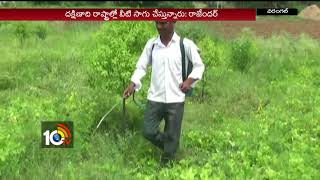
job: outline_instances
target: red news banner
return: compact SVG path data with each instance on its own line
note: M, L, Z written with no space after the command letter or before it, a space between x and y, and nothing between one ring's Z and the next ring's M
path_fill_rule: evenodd
M14 9L0 8L0 21L27 21L25 20L34 21L143 21L158 21L162 20L171 21L256 21L256 9L224 9L200 8L194 9L174 9L166 8L126 9L122 8L106 9L36 9Z

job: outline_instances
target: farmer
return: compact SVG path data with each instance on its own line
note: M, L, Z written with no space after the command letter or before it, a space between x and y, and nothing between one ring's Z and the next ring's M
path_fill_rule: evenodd
M181 131L181 127L184 110L185 93L194 86L196 81L201 79L205 68L199 54L198 49L194 42L188 39L184 39L185 54L191 61L193 65L192 71L186 80L183 83L182 76L182 62L179 42L180 38L175 31L175 22L161 21L156 21L155 24L160 36L149 40L146 44L142 53L137 63L136 68L131 78L131 82L122 95L127 98L142 87L141 80L146 74L148 65L152 65L151 84L148 93L148 101L144 116L144 121L143 134L146 139L156 146L160 148L163 152L161 159L161 164L167 164L168 161L174 160L176 152L179 146L179 142ZM165 121L164 133L160 133L159 126L163 118Z

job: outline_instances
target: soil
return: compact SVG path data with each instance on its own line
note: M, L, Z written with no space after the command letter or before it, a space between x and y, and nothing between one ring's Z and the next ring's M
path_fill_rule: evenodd
M299 36L303 34L309 35L310 37L320 39L320 8L316 5L308 6L301 11L298 16L294 17L282 17L278 16L268 17L257 17L257 21L220 21L222 22L212 21L207 23L210 29L216 31L220 34L227 38L233 38L238 36L244 28L248 28L252 31L258 36L269 37L274 34L289 33L287 34L292 35L295 37Z
M265 19L267 18L259 19L255 21L219 21L221 22L213 21L207 23L208 27L217 32L227 38L233 38L238 36L244 28L248 28L252 31L258 36L269 37L274 34L280 34L285 32L296 37L302 34L310 35L308 36L315 38L320 39L320 21L318 21L307 19L298 19L296 20L280 18L274 17L276 18Z

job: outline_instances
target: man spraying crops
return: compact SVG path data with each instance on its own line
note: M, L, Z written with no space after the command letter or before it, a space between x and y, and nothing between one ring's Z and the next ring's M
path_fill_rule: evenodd
M184 110L185 93L191 90L195 85L197 80L201 79L205 68L200 56L198 47L197 47L192 40L180 38L175 31L175 22L157 21L156 26L160 36L159 37L150 39L147 43L137 63L136 68L131 78L131 82L122 95L127 98L142 87L141 80L146 74L148 65L152 66L151 79L151 84L148 93L148 101L144 117L144 124L143 133L145 138L158 147L163 150L163 154L161 158L161 163L164 164L174 159L179 145L181 131L181 127ZM185 75L186 70L182 66L189 63L184 63L184 57L190 61L192 66L190 74ZM163 118L165 121L164 133L160 132L159 127Z

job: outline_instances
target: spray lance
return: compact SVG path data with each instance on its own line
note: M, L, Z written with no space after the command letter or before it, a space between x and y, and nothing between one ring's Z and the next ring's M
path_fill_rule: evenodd
M107 112L101 119L96 127L95 132L98 129L101 124L112 111L122 102L122 113L123 123L125 123L126 111L126 106L125 108L126 101L125 103L126 99L124 96L121 100L122 101L119 101L110 108ZM135 90L132 97L134 102L139 108L144 109L146 108L146 104L139 103L135 98Z

